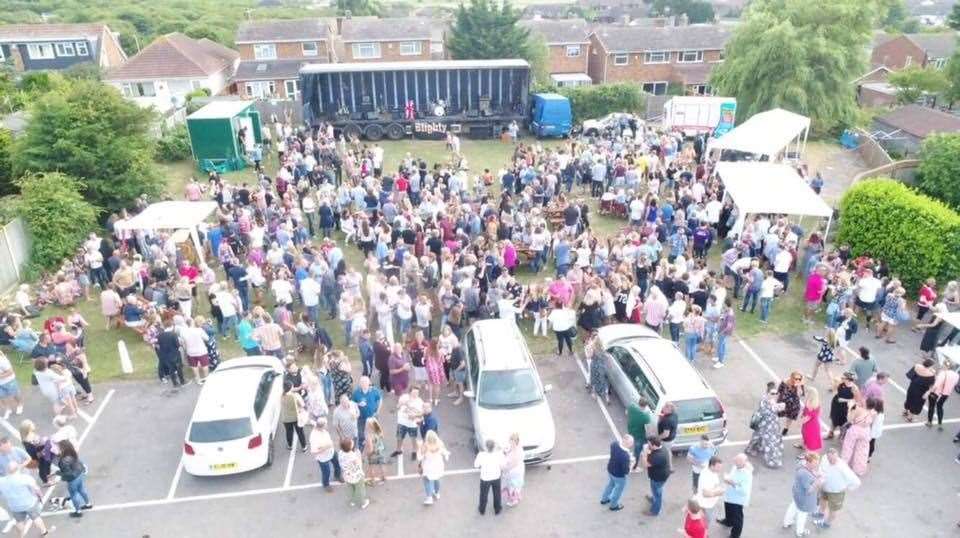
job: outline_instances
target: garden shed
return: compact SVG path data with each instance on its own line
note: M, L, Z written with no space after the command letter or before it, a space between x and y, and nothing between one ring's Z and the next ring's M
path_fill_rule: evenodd
M193 156L201 170L225 172L243 169L246 165L246 155L258 144L262 141L260 116L252 101L238 100L218 100L208 104L187 117L187 124Z

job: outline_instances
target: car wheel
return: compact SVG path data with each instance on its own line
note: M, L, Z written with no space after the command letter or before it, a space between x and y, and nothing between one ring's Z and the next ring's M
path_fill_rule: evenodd
M275 453L275 447L274 438L275 437L271 436L269 441L267 459L265 463L265 467L270 467L274 461Z

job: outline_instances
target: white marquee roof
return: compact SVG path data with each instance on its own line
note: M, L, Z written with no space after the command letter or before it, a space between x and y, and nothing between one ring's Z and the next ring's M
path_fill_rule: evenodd
M212 213L217 209L217 203L210 201L193 202L187 201L164 201L152 204L143 211L128 220L117 223L119 229L136 230L167 230L192 229L204 221Z
M727 149L762 155L775 156L783 150L794 140L803 134L810 126L810 118L782 109L778 108L754 115L745 122L718 139L711 140L709 149Z
M819 195L814 192L791 165L762 162L719 162L715 168L725 187L726 191L743 214L767 213L824 217L832 216L832 209Z

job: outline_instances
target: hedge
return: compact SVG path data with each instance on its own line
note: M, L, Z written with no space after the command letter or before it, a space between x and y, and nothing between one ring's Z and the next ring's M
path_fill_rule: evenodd
M165 133L157 140L156 149L156 159L163 162L175 162L192 158L192 153L189 136L186 126L182 124Z
M574 122L578 123L588 119L598 118L612 112L623 112L640 113L645 104L645 96L638 85L630 83L619 83L615 84L608 84L560 88L556 91L570 99Z
M943 282L956 278L960 271L960 215L941 202L916 192L899 182L888 178L881 178L860 182L847 191L840 204L840 223L837 242L850 245L853 255L866 254L885 260L893 273L903 281L908 290L916 290L924 279L932 276Z

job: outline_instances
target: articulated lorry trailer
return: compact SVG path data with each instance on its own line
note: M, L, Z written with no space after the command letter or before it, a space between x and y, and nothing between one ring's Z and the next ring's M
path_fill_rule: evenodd
M363 137L369 140L398 139L408 136L424 138L441 138L448 132L474 137L498 137L513 120L523 127L529 118L530 67L526 61L518 59L495 60L428 61L320 64L308 64L300 69L300 84L305 121L314 126L322 122L331 123L335 129L349 137Z

